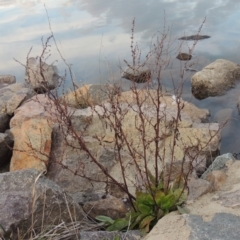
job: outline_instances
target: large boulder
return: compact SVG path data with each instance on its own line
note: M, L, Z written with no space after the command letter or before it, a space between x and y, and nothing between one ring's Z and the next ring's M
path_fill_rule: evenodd
M59 78L58 71L57 67L53 65L48 65L47 63L43 62L38 58L30 57L32 58L28 58L26 65L25 82L31 86L36 92L45 92L49 90L53 89L57 87Z
M54 125L59 119L58 117L59 115L56 111L55 105L53 101L49 99L46 95L42 94L38 94L27 101L20 107L14 112L15 114L10 123L10 130L13 136L14 140L13 156L12 157L10 167L10 171L13 171L28 168L34 168L43 171L47 171L48 162L51 150L52 134L52 129Z
M73 219L77 221L83 219L84 215L82 210L78 204L74 202L72 198L57 185L55 183L43 176L37 170L31 169L0 174L0 226L7 232L13 232L13 239L17 239L17 232L24 233L31 232L31 230L35 231L35 234L43 229L47 229L63 222L66 223L71 222Z
M210 64L203 68L203 70L198 72L192 76L192 81L191 79L192 87L192 92L195 97L199 99L203 99L209 97L224 95L226 91L233 87L240 76L240 66L234 63L223 59L219 59L214 62Z
M219 151L220 143L220 131L218 123L200 123L208 118L209 112L203 109L199 109L193 105L180 100L183 108L181 111L181 120L178 121L178 136L174 138L173 124L177 116L177 105L172 96L162 96L160 105L159 118L162 119L160 124L159 135L161 142L159 146L159 158L165 159L165 163L173 161L178 162L186 161L186 175L192 167L194 171L201 172L205 171L206 163L212 159L212 155ZM71 125L85 143L93 157L102 164L112 176L122 183L123 180L119 160L120 156L124 160L125 171L131 191L134 195L137 170L132 162L134 162L125 141L121 146L121 156L117 155L115 144L115 133L112 128L110 121L114 121L114 116L110 113L114 110L111 104L106 102L101 106L89 107L85 109L76 110L71 117ZM104 191L105 185L106 178L99 167L94 163L89 155L79 146L77 137L71 136L71 134L65 135L56 127L53 136L53 141L51 157L51 164L49 169L48 176L66 190L74 194L80 192L101 190ZM119 97L116 105L119 111L122 129L125 136L131 147L136 154L136 159L140 167L144 168L142 156L143 152L141 125L141 121L139 117L139 108L130 92L126 92ZM148 160L148 166L151 171L154 171L154 160L155 140L156 108L150 103L151 97L151 92L143 92L139 93L144 101L141 110L145 120L145 140L149 141L145 150L146 157ZM85 177L101 180L102 181L90 183ZM162 168L161 161L158 161L160 170ZM116 189L111 189L109 193L116 192ZM175 144L173 152L173 144Z
M47 171L48 162L51 149L51 139L52 129L50 123L45 119L35 119L33 118L23 122L20 127L15 127L10 130L12 134L14 139L14 143L13 154L11 160L10 167L10 171L14 171L24 169L32 168L36 169L40 171Z
M133 82L139 83L143 83L148 82L151 78L151 70L146 66L137 65L135 66L130 66L125 70L124 71L122 75L122 78L125 78Z

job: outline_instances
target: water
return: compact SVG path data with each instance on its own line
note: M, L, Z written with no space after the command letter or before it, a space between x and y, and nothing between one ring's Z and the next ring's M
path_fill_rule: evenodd
M131 56L130 47L130 40L132 23L134 16L136 20L135 29L135 38L142 50L142 57L148 52L150 39L156 31L163 29L165 18L166 26L170 26L172 39L175 39L184 35L192 35L197 33L199 27L206 17L201 33L203 35L211 35L209 39L199 41L194 51L194 58L190 62L198 63L194 68L200 69L216 59L223 58L240 64L240 57L238 53L240 48L240 33L239 29L240 23L240 2L236 0L153 0L72 0L50 0L46 1L40 0L31 1L15 0L0 0L0 30L1 74L11 74L16 76L18 82L24 82L24 67L14 60L14 58L24 64L29 50L33 46L30 56L36 56L41 54L42 46L41 38L45 41L51 34L44 4L45 1L51 24L59 49L67 61L72 64L74 76L79 83L103 83L109 80L119 81L121 74L120 67L125 67L123 59L130 61ZM224 96L206 99L200 101L194 98L191 94L190 78L193 73L187 73L184 89L183 98L192 102L199 107L208 108L211 112L211 119L215 120L214 115L221 109L232 109L231 121L223 135L221 153L230 152L240 152L239 145L240 122L236 104L240 90L238 85ZM62 74L66 68L51 39L51 50L48 62L53 62L58 59L56 63ZM170 69L176 82L179 77L180 62L175 59ZM178 47L181 41L175 41L172 46L171 56L173 60L178 52ZM186 42L181 48L186 52L193 42ZM167 87L171 87L171 82L166 76L165 83ZM128 80L122 80L122 84L127 85Z

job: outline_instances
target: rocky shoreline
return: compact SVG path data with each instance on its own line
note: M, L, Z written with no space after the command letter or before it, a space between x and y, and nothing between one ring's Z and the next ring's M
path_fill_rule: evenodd
M35 222L34 227L39 228L43 222L45 226L60 224L61 220L66 223L71 222L73 215L76 221L87 220L86 215L93 219L98 215L106 215L114 219L124 216L128 209L125 201L127 196L118 189L110 187L106 194L106 178L98 167L91 162L85 152L81 150L73 137L59 128L60 117L53 100L43 93L45 88L53 89L57 87L59 78L57 68L47 64L43 66L47 69L45 77L48 81L40 84L35 78L39 75L39 71L26 71L26 83L16 83L15 77L10 75L0 77L0 148L0 224L6 232L16 232L18 227L25 232L31 227L33 215ZM185 156L184 149L191 148L199 152L199 156L193 163L193 170L189 178L189 194L186 206L191 210L190 214L179 215L175 212L163 217L153 229L145 238L146 240L163 239L201 239L203 232L208 239L235 239L236 234L227 229L221 229L220 222L225 220L227 228L237 227L240 217L237 200L239 196L240 186L238 182L240 165L230 153L216 158L220 150L221 138L221 128L219 123L208 123L209 111L205 109L199 109L194 105L180 99L183 107L179 124L178 142L174 155L179 161L174 162L174 169L173 178L179 173L182 160ZM122 178L114 149L114 133L102 123L101 116L106 110L111 111L108 99L109 86L88 84L61 97L60 102L67 108L71 121L71 125L77 133L82 135L91 152L110 174L121 182ZM222 94L238 80L240 67L225 60L218 60L203 69L203 79L200 80L200 71L192 77L192 92L201 98L215 95ZM129 138L133 146L139 147L139 135L135 128L138 112L135 107L137 100L131 91L119 93L112 87L111 92L115 98L119 109L126 114L122 123L124 132ZM165 144L159 151L165 151L166 146L171 146L173 134L170 130L173 118L176 118L177 108L176 100L172 96L162 95L160 107L164 113L165 121L161 129ZM143 114L153 122L156 117L156 113L150 101L156 94L156 90L139 90L138 96L145 101L145 106L142 110ZM129 181L130 190L133 195L136 188L132 185L135 171L134 167L129 165L126 171ZM127 239L140 239L140 233L130 232ZM38 62L33 59L28 64L29 69L35 69ZM149 139L154 135L150 126L145 126ZM123 147L123 155L127 164L131 159ZM211 222L211 229L205 232L206 219ZM167 150L164 154L166 161L171 157ZM94 239L103 239L102 233L98 236L94 235ZM80 164L84 165L84 177L81 171ZM206 70L210 71L211 78L206 75ZM90 176L97 181L88 181ZM217 84L218 92L212 87ZM149 155L153 147L149 146ZM203 82L207 79L206 88ZM222 79L218 80L221 72ZM149 159L149 166L153 166ZM212 228L218 229L215 233ZM226 238L217 238L221 235ZM75 169L79 169L78 175Z

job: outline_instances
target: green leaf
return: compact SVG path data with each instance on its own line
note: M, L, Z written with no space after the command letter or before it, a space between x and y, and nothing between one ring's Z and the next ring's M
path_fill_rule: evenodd
M155 200L158 205L158 201L161 201L162 197L166 196L165 195L163 191L159 190L155 193Z
M149 193L137 192L136 193L136 202L138 203L142 203L146 205L155 205L155 203L152 197Z
M113 224L106 228L108 229L105 230L110 231L119 231L125 228L129 225L129 221L125 219L119 219L115 220Z
M146 216L141 222L139 226L140 229L145 229L146 232L149 232L149 226L152 221L157 217L154 216Z
M152 207L141 203L139 203L138 205L137 203L138 210L143 214L147 214L148 215L152 213L153 209Z
M162 202L160 208L161 206L161 209L165 210L169 210L171 208L175 205L176 201L175 195L172 193L171 193L166 196L162 197Z
M130 229L134 229L136 225L137 225L141 222L144 217L146 217L146 214L139 214L137 218L133 221L132 222L131 227L130 225Z
M114 223L114 220L111 218L107 216L106 216L98 215L100 216L96 216L95 219L101 222L103 222L108 225L110 225Z
M178 212L181 214L189 214L190 212L190 210L188 208L184 207L177 206Z

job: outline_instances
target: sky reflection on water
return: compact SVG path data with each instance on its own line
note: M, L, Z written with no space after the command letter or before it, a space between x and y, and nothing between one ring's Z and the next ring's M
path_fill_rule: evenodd
M123 59L129 60L131 56L130 47L131 24L134 17L136 18L135 37L142 49L143 55L147 53L151 37L158 30L162 30L164 23L164 10L166 17L166 25L171 27L172 38L196 34L206 15L206 20L201 33L212 37L198 42L194 52L198 59L199 64L196 69L200 69L211 62L219 58L224 58L240 64L240 56L238 52L240 48L240 0L234 0L148 0L60 0L27 0L0 0L0 30L1 74L12 74L16 76L18 82L22 82L24 78L24 68L12 59L15 58L24 64L29 50L33 46L31 56L41 55L41 38L46 39L50 34L46 12L44 6L44 1L48 10L52 28L60 50L69 63L73 63L73 70L77 81L92 83L105 82L113 76L118 80L120 76L119 64L124 66ZM216 102L211 98L201 101L192 98L189 81L186 87L186 99L190 99L199 106L209 108L213 115L217 111ZM48 61L60 60L57 64L62 74L65 68L52 41L51 57ZM223 105L223 108L232 106L237 94L238 88L236 88L234 97ZM176 41L174 46L176 51L172 51L173 59L177 54L176 49L181 41ZM179 62L175 59L173 64L178 70ZM182 49L187 50L186 42ZM235 111L234 117L239 118Z

